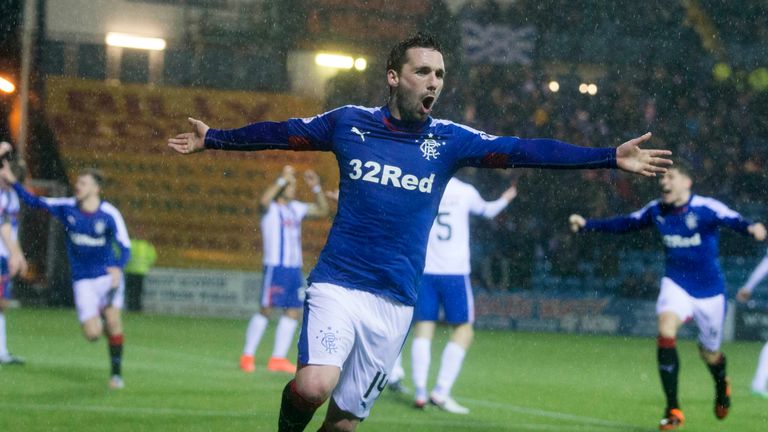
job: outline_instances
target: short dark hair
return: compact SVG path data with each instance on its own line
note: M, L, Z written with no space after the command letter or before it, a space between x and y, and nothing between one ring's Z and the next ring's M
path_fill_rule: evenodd
M82 177L83 176L89 176L93 178L96 183L100 188L103 187L105 181L105 177L102 171L98 169L94 168L85 168L79 172L78 176Z
M693 172L692 165L688 161L680 159L674 160L674 164L667 169L672 169L677 170L681 174L693 179Z
M407 50L411 48L430 48L442 53L442 48L438 40L430 33L421 31L406 39L401 41L393 47L389 55L386 66L386 71L393 70L399 73L407 60Z

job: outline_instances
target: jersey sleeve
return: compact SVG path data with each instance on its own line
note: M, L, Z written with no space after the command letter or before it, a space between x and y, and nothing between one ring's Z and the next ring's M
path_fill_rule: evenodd
M551 139L522 139L517 137L492 135L466 127L456 126L463 129L464 138L459 151L459 166L469 166L485 168L518 168L529 167L563 169L571 169L616 168L616 148L597 148L583 147Z
M605 219L591 219L587 220L586 224L581 231L597 231L613 233L622 233L644 229L652 225L653 222L650 210L657 204L655 200L643 208L628 215L619 216Z
M43 209L49 212L53 216L59 219L64 218L64 207L74 205L74 200L71 198L52 198L38 197L32 194L24 188L19 182L13 184L13 188L21 200L29 207Z
M768 253L753 271L749 277L744 287L749 293L753 292L755 288L768 274Z
M300 151L331 151L333 133L338 120L346 111L346 106L311 118L295 118L280 122L260 122L251 124L241 128L224 130L210 128L206 134L205 141L205 147L209 149L243 151L254 151L274 149Z
M732 229L743 234L748 234L748 228L752 222L744 218L737 212L731 209L720 201L711 198L707 199L706 206L713 212L714 216L720 224Z
M105 202L104 206L104 210L110 215L113 222L113 231L114 241L119 249L119 256L115 256L112 264L123 269L130 258L130 250L131 244L127 229L123 218L120 212L113 206Z

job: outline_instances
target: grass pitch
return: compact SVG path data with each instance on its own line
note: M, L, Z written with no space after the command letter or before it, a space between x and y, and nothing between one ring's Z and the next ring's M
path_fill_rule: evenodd
M237 367L247 321L125 314L126 339L124 370L126 389L111 392L106 388L109 374L106 341L90 344L82 338L74 311L26 309L7 312L11 352L26 357L27 365L0 368L0 431L275 431L281 391L290 376L267 372L263 366L272 348L273 322L269 327L257 355L257 372L242 374ZM390 393L382 394L360 431L655 431L664 403L655 364L655 343L653 339L478 331L452 395L472 410L469 416L452 415L435 410L418 411L410 407L410 399ZM691 340L679 344L681 363L680 401L687 418L686 431L768 431L768 401L751 396L748 389L761 344L739 342L725 345L733 387L733 409L726 421L717 421L712 413L713 383ZM446 335L442 333L433 344L431 379L433 383ZM306 430L318 430L324 406ZM407 343L404 364L409 370Z

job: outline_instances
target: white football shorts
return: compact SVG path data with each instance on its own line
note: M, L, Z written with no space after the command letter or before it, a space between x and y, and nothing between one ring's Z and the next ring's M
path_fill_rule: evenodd
M386 388L389 373L392 369L405 341L413 317L413 307L398 303L387 298L364 291L349 289L326 283L314 283L306 291L304 317L299 342L299 363L311 365L331 365L341 368L341 374L332 396L339 408L361 419L367 418L373 404L382 390Z
M719 351L722 342L724 322L726 307L725 296L722 294L705 298L696 298L692 296L670 278L664 277L661 282L661 287L656 307L657 314L664 312L673 312L684 322L693 318L699 330L699 342L707 350L713 352Z
M79 321L82 323L94 317L99 316L102 310L109 306L117 307L119 309L123 309L124 297L124 281L122 281L117 289L111 289L111 276L108 274L97 278L76 280L73 285L75 302Z

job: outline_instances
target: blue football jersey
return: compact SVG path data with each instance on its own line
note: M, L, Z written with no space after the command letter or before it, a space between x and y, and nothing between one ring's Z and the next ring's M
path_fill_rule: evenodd
M688 202L680 207L666 205L659 200L652 201L643 208L629 215L605 219L596 219L588 220L584 231L602 231L616 233L622 233L654 226L660 234L665 248L666 264L665 275L684 289L693 297L704 298L724 293L725 287L724 277L718 260L719 250L719 226L725 226L747 235L747 228L751 223L716 199L693 194Z
M62 223L66 232L66 242L72 277L74 281L99 277L107 274L107 267L114 266L123 268L130 256L130 242L124 221L119 211L111 204L105 201L101 202L96 212L92 213L83 212L78 206L75 198L40 198L31 194L18 183L12 186L23 202L31 207L45 209ZM115 253L114 245L118 245L119 255Z
M616 168L615 149L578 147L552 140L494 136L448 121L429 118L424 122L406 122L393 118L387 107L373 108L345 106L312 118L288 120L284 122L262 122L231 130L209 129L205 139L206 148L229 150L253 150L274 149L331 151L335 154L340 172L338 212L316 266L308 277L310 282L324 282L374 293L408 305L415 304L416 292L423 269L428 235L446 185L456 170L465 166L488 167Z

